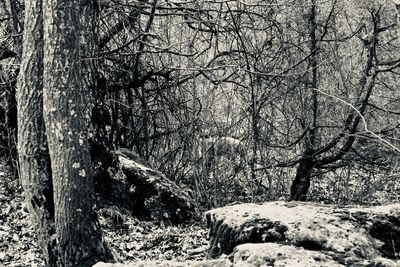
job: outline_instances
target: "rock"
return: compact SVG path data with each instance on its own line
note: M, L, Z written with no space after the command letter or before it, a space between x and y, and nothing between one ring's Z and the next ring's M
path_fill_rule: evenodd
M233 252L238 245L248 243L283 243L287 246L277 247L271 252L279 250L281 255L288 255L294 253L293 258L285 256L287 260L294 260L300 252L299 247L308 251L306 255L309 261L315 260L314 255L309 251L320 251L328 257L327 261L333 260L337 264L366 266L373 263L375 258L384 258L394 262L400 249L400 204L380 207L366 208L349 208L311 203L291 202L287 203L283 201L260 204L243 204L224 207L208 211L206 215L210 238L210 256L215 258L223 253L228 254ZM239 259L244 247L239 247L234 256ZM262 251L265 247L254 247ZM370 266L391 266L383 264ZM245 264L246 260L241 260L241 264ZM252 257L257 258L252 254L248 254Z
M29 267L30 265L23 263L13 263L8 265L10 267Z
M371 262L363 261L355 261L342 264L337 262L330 256L322 252L307 250L303 248L293 246L271 243L265 243L261 244L243 244L236 247L233 253L233 263L227 259L220 259L200 261L188 261L184 262L166 261L141 261L123 264L119 263L107 263L99 262L92 267L260 267L264 266L287 267L339 267L341 266L396 267L400 266L400 261L394 261L382 258L378 258Z
M125 149L120 149L115 154L118 159L119 167L122 171L128 183L132 211L136 214L150 219L170 221L172 223L178 224L196 217L196 208L194 199L190 195L190 191L186 188L179 186L168 178L162 173L153 168L142 159L132 152Z
M400 260L398 260L396 261L378 257L379 258L374 259L369 265L369 266L380 267L399 267L400 265Z
M272 243L264 243L262 244L244 244L237 246L234 250L234 257L233 262L235 267L245 267L268 266L288 266L318 267L323 266L336 267L345 266L340 264L331 257L321 252L306 250L303 248L291 246Z
M232 265L230 261L226 259L216 259L218 260L195 261L178 262L174 261L140 261L127 264L123 264L117 263L118 264L106 263L100 262L92 266L95 267L231 267Z
M205 246L201 246L203 247L194 248L196 249L191 249L187 250L187 254L189 255L193 255L200 254L207 251L207 247Z

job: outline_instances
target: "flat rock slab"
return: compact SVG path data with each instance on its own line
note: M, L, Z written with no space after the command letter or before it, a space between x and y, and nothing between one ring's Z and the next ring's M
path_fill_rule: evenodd
M340 263L331 256L326 253L317 251L307 250L303 248L288 245L284 245L273 243L265 243L261 244L243 244L236 247L233 253L233 267L257 267L264 266L287 267L329 267L352 266L399 267L400 265L400 261L396 261L378 257L372 260L347 259L347 263L343 261Z
M339 263L330 256L320 252L307 250L297 247L272 243L265 243L263 244L244 244L237 246L234 250L234 266L248 267L259 266L288 266L318 267L322 266L337 267L346 266Z
M172 261L140 261L132 263L127 264L123 264L117 263L116 264L100 262L92 266L94 267L231 267L232 263L226 259L215 259L217 260L197 261L178 262Z
M243 253L243 248L237 245L248 243L275 243L282 247L274 247L275 251L279 248L280 255L291 255L296 259L295 255L309 255L310 262L316 259L313 254L317 251L323 253L326 257L318 256L316 257L329 261L333 260L337 264L366 266L378 259L386 259L387 263L379 266L391 266L390 264L397 264L398 254L400 250L400 204L367 208L352 207L353 208L311 203L293 202L271 202L262 204L242 204L224 207L208 211L206 215L210 238L210 256L215 258L222 254L231 254L236 247L234 256L238 261ZM306 250L311 253L303 253L299 248ZM265 252L261 252L260 258L264 256ZM258 251L266 247L257 247ZM339 265L320 265L324 266L341 266ZM278 265L282 266L293 266L291 265ZM244 266L252 266L254 265L240 265Z
M99 262L92 267L265 267L269 266L280 267L339 267L343 266L394 267L400 266L400 261L394 261L382 258L377 258L372 261L367 261L349 262L341 264L336 261L330 256L322 252L306 250L307 249L287 245L283 245L272 243L265 243L261 244L243 244L236 247L230 260L226 259L220 259L200 261L188 261L184 262L166 261L140 261L132 263L123 264L119 263L107 263Z

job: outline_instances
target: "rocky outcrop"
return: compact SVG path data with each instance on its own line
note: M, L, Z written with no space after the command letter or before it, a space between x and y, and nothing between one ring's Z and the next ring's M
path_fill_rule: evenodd
M292 202L271 202L260 205L256 204L242 204L211 210L206 213L207 222L210 229L210 256L215 258L222 254L228 254L233 253L233 266L261 266L260 261L267 265L270 263L278 266L400 266L398 259L400 248L400 205L392 205L368 208L331 206L312 203ZM298 265L292 265L297 261Z
M197 215L195 202L191 196L190 190L177 184L155 169L148 163L132 152L126 149L121 149L111 153L112 162L106 170L102 170L96 177L96 191L101 201L100 208L105 208L115 206L122 210L126 210L142 219L147 219L161 221L168 221L174 224L178 224L183 223L196 217Z
M189 190L178 185L169 179L162 173L156 170L132 152L122 148L115 153L118 159L119 167L122 171L129 186L129 190L131 206L133 212L146 217L156 220L166 220L175 223L181 223L191 219L196 215L195 202L191 197Z

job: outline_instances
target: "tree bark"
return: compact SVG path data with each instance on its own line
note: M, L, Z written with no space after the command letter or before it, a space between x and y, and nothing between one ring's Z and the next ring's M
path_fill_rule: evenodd
M55 256L52 250L52 241L51 236L53 232L52 224L54 215L54 211L50 162L48 155L43 118L42 80L43 74L43 30L42 1L26 1L25 6L25 26L22 57L21 67L18 80L17 88L18 120L18 146L21 182L24 189L25 196L30 212L32 223L35 229L40 248L42 249L47 266L56 266Z
M317 62L318 54L318 45L316 37L317 26L316 25L316 5L315 0L312 0L308 16L308 23L310 43L309 49L311 54L309 60L309 71L311 74L310 82L311 86L307 88L308 80L306 83L306 89L309 90L306 102L310 103L305 111L304 125L303 130L306 134L303 140L305 151L303 157L299 162L296 172L296 176L292 182L290 194L290 200L301 201L305 201L307 198L307 194L310 186L311 174L315 166L313 159L313 152L317 144L317 130L318 108L317 88L318 86L318 66ZM311 114L309 119L308 114Z
M55 211L55 233L58 251L58 266L89 266L101 259L105 259L106 249L102 241L96 214L93 209L94 203L94 194L91 167L87 138L86 105L81 83L80 31L79 0L45 0L44 21L44 73L43 83L44 117L46 125L53 178Z
M7 88L5 92L6 122L6 146L7 160L6 162L12 174L16 177L18 176L17 149L17 111L16 88L15 82L11 81L6 84ZM19 63L19 59L21 58L22 42L22 38L20 37L21 29L21 24L19 20L19 11L17 7L16 1L4 1L3 6L5 12L10 18L8 27L10 28L13 35L13 50L5 50L5 54L1 53L0 58L14 57L16 63Z
M310 187L311 175L314 168L315 164L312 159L311 156L309 158L306 154L300 161L296 171L296 175L294 180L292 182L290 194L290 200L297 201L306 201L307 199L307 194Z

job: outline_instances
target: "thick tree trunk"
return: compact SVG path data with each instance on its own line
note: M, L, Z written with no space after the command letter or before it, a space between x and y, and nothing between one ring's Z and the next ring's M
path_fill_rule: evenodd
M87 124L85 120L85 102L81 82L80 33L79 0L45 0L44 21L44 73L43 88L44 114L50 154L54 188L55 218L55 233L58 250L58 266L88 266L105 257L106 250L101 238L100 230L94 210L94 194L87 137Z
M312 159L306 156L299 162L297 169L295 178L292 183L291 187L290 196L290 200L299 201L306 201L307 199L307 194L310 187L311 175L312 172L315 164Z
M18 118L18 148L21 180L24 190L25 196L30 212L32 223L36 231L40 248L42 249L47 266L56 266L56 261L52 249L52 243L51 236L53 232L52 224L54 215L51 172L44 129L42 101L43 53L43 30L42 1L26 1L25 8L25 27L22 60L17 88Z

